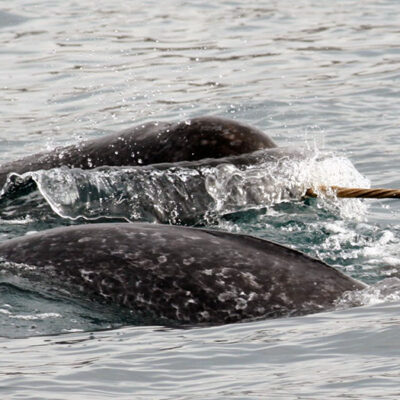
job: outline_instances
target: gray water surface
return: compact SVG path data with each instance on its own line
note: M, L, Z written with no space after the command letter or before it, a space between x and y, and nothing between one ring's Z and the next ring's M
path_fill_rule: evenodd
M400 69L400 4L395 0L338 0L224 1L214 2L173 0L124 2L107 0L85 1L18 0L2 5L0 12L0 163L39 151L155 120L183 120L206 114L234 118L267 131L280 145L306 145L333 152L348 161L375 186L400 187L399 85ZM3 285L0 298L1 335L0 346L0 391L2 398L38 399L91 398L212 398L314 398L399 399L399 302L395 292L383 297L374 291L365 302L368 306L299 318L271 320L209 328L181 329L137 326L108 330L125 324L119 317L101 318L97 309L88 315L84 304L59 303L56 308L36 293L28 308L26 294ZM218 228L250 233L284 243L315 256L368 283L399 275L400 202L371 200L361 203L321 204L287 203L259 211L234 214L219 221ZM0 240L66 223L46 212L46 218L36 219L28 215L0 219ZM335 175L336 169L327 167L327 176Z

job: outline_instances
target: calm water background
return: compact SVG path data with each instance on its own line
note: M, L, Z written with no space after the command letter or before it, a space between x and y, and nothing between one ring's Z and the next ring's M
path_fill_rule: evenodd
M376 186L400 187L399 85L400 71L400 17L398 1L304 1L165 1L29 1L2 2L0 10L0 163L41 150L114 131L139 123L155 120L177 120L207 114L236 118L269 132L279 144L302 144L306 142L350 159L358 170ZM270 398L394 398L399 398L399 301L304 317L206 328L180 330L157 327L128 327L90 332L100 326L113 326L111 317L89 306L43 301L37 294L9 292L4 287L0 293L1 313L14 317L12 325L4 316L0 349L0 395L4 398L44 399L85 398ZM318 221L297 219L290 208L277 210L279 217L270 223L267 215L240 215L224 222L226 228L270 237L321 258L367 282L398 276L400 231L400 204L392 201L369 201L366 213L353 208L344 215L327 215L315 205ZM36 224L20 221L0 221L0 241L38 228ZM84 331L50 336L46 335L67 330ZM379 301L372 294L370 304ZM18 318L18 306L25 314Z

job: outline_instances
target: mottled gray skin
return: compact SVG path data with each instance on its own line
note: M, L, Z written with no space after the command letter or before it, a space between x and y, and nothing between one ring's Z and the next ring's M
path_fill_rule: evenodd
M332 308L334 300L347 291L364 288L364 284L354 280L322 262L283 246L264 240L249 236L202 229L150 224L98 224L58 228L11 240L0 244L0 260L38 267L33 271L20 266L12 271L68 290L82 293L89 298L107 301L125 306L142 315L187 323L225 323L262 318L306 314ZM1 263L10 267L10 263Z
M20 174L41 169L45 170L62 166L90 169L102 166L125 166L144 165L169 162L192 161L208 158L218 158L248 153L265 148L276 147L275 143L264 133L257 129L235 121L216 117L199 117L186 122L174 123L150 123L109 135L70 146L58 148L52 151L32 155L16 161L0 166L0 186L4 185L8 174L14 172Z

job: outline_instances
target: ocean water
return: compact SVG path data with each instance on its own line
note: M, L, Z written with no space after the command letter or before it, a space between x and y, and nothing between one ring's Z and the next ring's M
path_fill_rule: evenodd
M399 399L399 333L400 203L396 200L355 200L284 198L282 188L302 190L311 183L400 188L399 90L400 61L398 1L354 1L196 1L63 1L17 0L0 8L0 164L39 151L99 136L149 121L179 121L202 115L219 115L251 124L269 133L280 146L296 146L311 155L298 166L264 165L240 172L228 168L212 170L206 183L209 199L198 206L197 223L219 229L248 233L283 243L317 257L372 286L368 290L342 299L335 312L212 327L181 329L159 326L139 326L119 309L101 307L87 301L52 296L19 280L0 280L0 394L4 399L125 398L145 399L234 398L309 398ZM148 176L141 170L122 172L135 178L143 196L126 208L96 208L96 197L88 210L66 201L62 187L65 170L35 174L40 190L22 192L17 198L0 200L0 241L59 225L86 223L100 215L128 220L143 219L141 206L155 200L160 207L165 198L149 198L145 186ZM267 176L279 176L273 181L275 198L258 191L249 205L238 193L246 193ZM164 180L191 182L185 170L150 173L162 189ZM194 223L172 208L160 208L163 223ZM70 178L90 183L99 176L74 171ZM101 177L116 184L121 172L105 171ZM290 179L300 169L302 174Z

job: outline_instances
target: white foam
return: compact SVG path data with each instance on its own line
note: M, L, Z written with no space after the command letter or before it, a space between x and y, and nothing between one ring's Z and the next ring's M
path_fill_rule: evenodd
M336 302L337 308L347 308L357 306L374 305L389 302L400 301L400 279L392 277L393 278L387 278L362 290L347 292L340 298Z
M124 218L131 221L138 220L179 223L191 219L220 216L232 212L264 208L271 210L272 206L284 202L302 199L306 191L310 187L317 191L319 186L338 186L369 187L369 182L359 173L348 159L327 153L283 149L281 157L265 150L265 160L258 151L257 162L246 164L230 163L228 158L220 164L189 163L185 165L171 164L170 168L160 170L157 166L108 168L104 167L92 170L70 169L64 167L45 171L30 172L17 177L22 181L32 179L36 182L41 193L54 211L62 217L72 219ZM316 205L349 218L362 219L366 211L366 205L360 200L342 199L338 200L335 196L321 193ZM6 186L3 190L3 196L7 191Z

